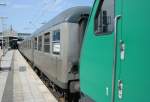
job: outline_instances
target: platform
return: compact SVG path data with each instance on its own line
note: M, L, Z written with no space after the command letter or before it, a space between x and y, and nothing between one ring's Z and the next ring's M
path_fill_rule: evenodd
M14 51L13 50L7 51L5 55L3 56L2 57L3 53L2 55L2 49L1 52L0 57L1 55L0 59L1 57L0 64L1 70L7 70L11 68L12 59L13 57L13 53Z
M56 98L52 95L48 89L39 78L35 73L30 66L22 56L18 50L10 50L12 51L8 51L5 56L2 60L1 67L2 65L2 69L0 72L0 102L57 102Z

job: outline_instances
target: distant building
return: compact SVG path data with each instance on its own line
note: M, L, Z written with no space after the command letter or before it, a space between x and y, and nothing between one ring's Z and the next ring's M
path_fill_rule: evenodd
M32 35L29 33L18 33L18 37L24 39L25 39L28 37Z
M17 33L11 26L10 28L6 30L2 33L1 31L0 34L0 45L2 48L2 38L4 42L4 46L7 47L14 49L18 48L18 43L23 40L27 37L28 37L32 34L28 33ZM4 39L3 37L4 35Z
M32 35L30 33L16 33L16 34L10 34L10 33L7 33L7 34L5 33L4 36L6 37L6 36L14 36L22 39L26 39L28 37ZM0 39L2 39L2 32L0 32ZM6 35L5 35L6 34Z

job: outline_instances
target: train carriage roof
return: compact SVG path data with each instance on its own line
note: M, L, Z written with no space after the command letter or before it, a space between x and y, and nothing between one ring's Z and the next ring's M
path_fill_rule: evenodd
M64 22L77 23L78 22L80 17L81 17L82 14L89 14L90 12L90 7L86 6L76 6L78 7L73 7L66 10L61 13L55 17L46 24L41 27L38 29L33 33L34 35L32 36L37 35L41 32L53 26L61 23Z

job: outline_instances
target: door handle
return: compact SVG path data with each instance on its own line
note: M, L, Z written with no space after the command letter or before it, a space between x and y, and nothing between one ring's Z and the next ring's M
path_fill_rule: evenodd
M114 100L115 94L114 96L115 92L115 86L116 72L116 67L117 53L117 27L118 21L121 17L121 15L117 15L114 20L114 52L113 63L112 76L112 102L114 102Z
M120 59L123 60L125 59L125 44L123 40L120 40Z
M118 98L121 99L122 99L123 93L123 84L122 80L118 80Z

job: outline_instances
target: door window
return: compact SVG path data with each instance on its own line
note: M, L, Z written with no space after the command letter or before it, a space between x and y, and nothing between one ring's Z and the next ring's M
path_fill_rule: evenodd
M42 36L39 36L38 39L38 50L41 51L42 51Z
M112 32L114 27L114 0L100 0L97 11L96 12L95 18L94 21L95 19L94 23L94 27L95 33L99 35L107 33Z
M53 54L55 54L59 55L60 53L60 32L61 31L57 30L53 32L52 41L52 45L53 49L52 47L53 51Z
M45 33L44 36L44 52L45 52L49 53L50 51L50 33L48 32L49 33Z
M37 37L35 37L34 40L34 49L37 50Z

